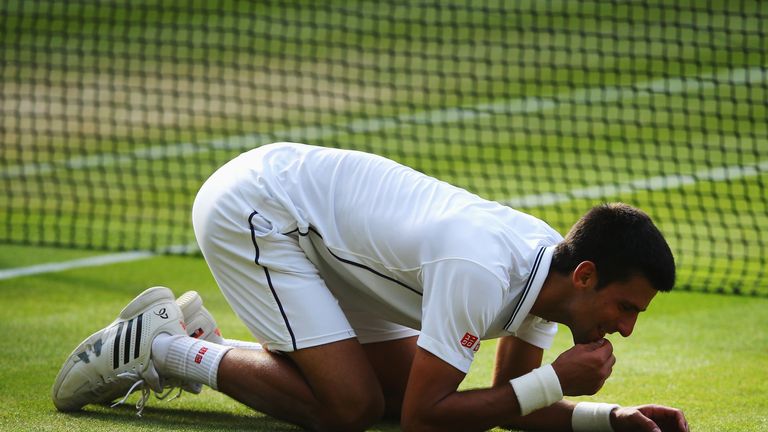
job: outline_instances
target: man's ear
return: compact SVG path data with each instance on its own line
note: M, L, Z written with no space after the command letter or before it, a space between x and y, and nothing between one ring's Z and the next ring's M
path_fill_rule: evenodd
M592 289L597 285L597 272L595 264L590 261L584 261L578 264L571 277L573 286L577 289L582 291Z

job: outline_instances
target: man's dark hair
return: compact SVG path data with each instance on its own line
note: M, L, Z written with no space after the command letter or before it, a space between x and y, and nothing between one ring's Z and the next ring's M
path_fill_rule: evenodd
M657 291L671 291L675 280L675 267L674 258L666 240L647 214L638 209L623 203L609 203L596 206L589 211L571 228L564 241L557 245L551 267L560 274L570 274L582 261L591 261L596 265L598 279L597 290L613 282L624 282L635 276L644 276Z

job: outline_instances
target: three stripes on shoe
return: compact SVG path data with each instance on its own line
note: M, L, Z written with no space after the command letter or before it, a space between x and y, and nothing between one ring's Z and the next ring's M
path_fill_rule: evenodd
M126 322L120 322L115 336L113 354L113 368L116 369L120 366L120 352L119 345L124 326L126 327L124 342L124 347L123 364L127 364L129 361L130 351L132 336L132 329L134 321L136 322L136 335L134 347L134 359L138 358L140 354L143 314ZM165 312L164 308L161 312Z
M139 358L141 351L141 341L143 330L143 313L136 317L127 321L123 321L118 323L114 338L113 351L113 369L117 369L120 367L121 353L122 351L122 364L126 364L130 361L131 347L133 344L133 359ZM94 344L84 351L77 354L78 358L85 363L90 363L89 352L87 351L92 351L95 356L100 356L103 345L102 339L98 339ZM153 313L160 318L168 319L166 308L163 308ZM121 338L124 334L122 344L123 350L120 349Z

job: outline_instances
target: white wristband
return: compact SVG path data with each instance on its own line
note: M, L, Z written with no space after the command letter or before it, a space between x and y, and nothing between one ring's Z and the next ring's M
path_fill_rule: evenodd
M563 394L558 377L551 365L545 365L517 378L509 380L514 390L520 406L521 414L524 416L534 411L551 405L559 401L563 398Z
M580 402L575 407L572 416L572 428L574 432L614 432L610 422L610 415L613 410L620 407L619 405L606 403Z

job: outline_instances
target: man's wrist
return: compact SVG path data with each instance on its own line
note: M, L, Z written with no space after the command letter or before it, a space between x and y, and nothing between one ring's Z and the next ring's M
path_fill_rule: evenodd
M563 394L558 377L551 365L545 365L517 378L510 380L512 386L517 398L521 413L524 416L534 411L551 405L559 401L563 398Z
M620 406L615 404L586 402L579 402L574 408L572 416L572 428L574 432L613 432L613 428L611 422L611 414Z

